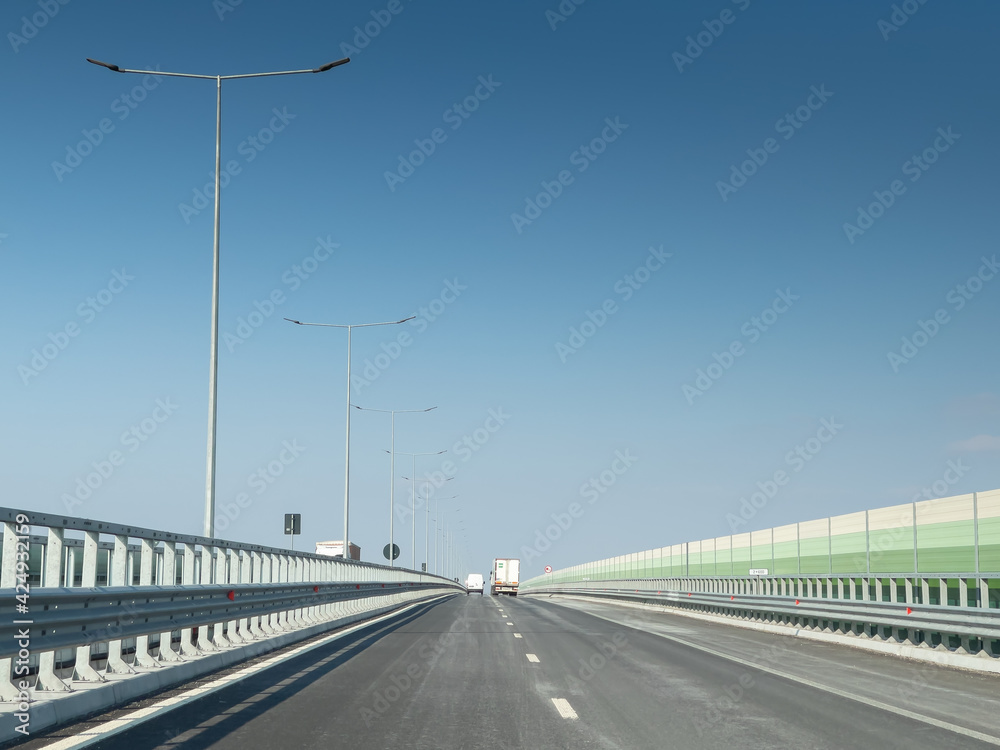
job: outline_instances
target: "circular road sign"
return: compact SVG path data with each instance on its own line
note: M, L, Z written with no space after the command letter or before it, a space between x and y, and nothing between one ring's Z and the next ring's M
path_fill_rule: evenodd
M547 565L544 569L547 574L552 572L552 567Z
M390 559L390 545L386 544L383 550L383 556L387 559L396 560L400 555L400 549L398 545L394 544L391 545L392 549L392 556Z

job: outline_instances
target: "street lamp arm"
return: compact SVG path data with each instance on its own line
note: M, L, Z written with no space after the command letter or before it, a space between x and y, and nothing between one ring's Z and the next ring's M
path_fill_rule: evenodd
M360 410L383 413L389 413L393 414L398 413L424 413L436 409L437 407L431 407L427 409L413 410L386 410L363 407L352 404L353 408Z
M288 318L283 319L298 325L308 326L331 327L344 328L365 327L400 324L415 318L417 316L411 316L401 320L376 323L354 324L332 324L304 322Z
M346 58L332 62L316 68L308 69L229 75L225 76L194 74L133 69L123 69L118 66L90 58L85 58L88 62L108 69L115 72L126 73L149 74L153 75L218 80L227 80L309 73L320 73L350 62L350 58Z

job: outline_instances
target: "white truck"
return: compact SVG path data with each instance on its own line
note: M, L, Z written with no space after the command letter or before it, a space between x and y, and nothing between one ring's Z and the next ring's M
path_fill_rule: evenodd
M467 578L466 583L467 594L475 593L484 594L484 577L480 574L474 573L470 573Z
M494 560L491 576L491 595L505 594L516 597L519 579L519 559L513 558L498 558Z

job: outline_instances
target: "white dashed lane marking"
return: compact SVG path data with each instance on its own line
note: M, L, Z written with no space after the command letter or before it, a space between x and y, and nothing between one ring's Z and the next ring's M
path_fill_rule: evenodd
M562 718L571 719L578 719L579 717L567 700L560 698L552 698L551 700Z
M526 654L526 656L529 662L535 663L539 663L539 659L536 654L532 654L528 653L530 654Z

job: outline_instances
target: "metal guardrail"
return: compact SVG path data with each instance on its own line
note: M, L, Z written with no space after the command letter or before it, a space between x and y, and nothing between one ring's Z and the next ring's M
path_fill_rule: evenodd
M750 611L808 619L817 619L842 623L875 623L887 627L954 634L986 639L1000 639L1000 610L978 610L971 614L967 608L950 607L935 605L925 606L883 602L745 595L731 595L704 593L665 592L652 590L615 588L591 589L556 587L539 587L523 593L539 594L564 594L691 607L707 607L737 611Z
M549 584L537 578L521 590L523 595L569 595L663 605L741 619L844 634L993 657L1000 657L1000 608L988 606L996 601L979 597L980 607L963 587L961 594L963 606L931 603L925 595L929 579L893 579L891 589L892 601L880 601L869 597L871 581L863 578L863 587L850 579L845 589L845 579L817 580L769 578L771 579L703 578L566 582ZM816 589L840 593L839 597L815 596ZM876 587L881 596L883 584L880 579ZM896 600L905 593L906 601ZM796 590L788 594L793 584Z
M104 682L107 674L132 674L181 662L326 622L330 628L364 613L449 592L465 591L459 584L436 575L320 555L105 522L0 508L3 530L0 551L0 700L23 705L42 694L72 693L72 681Z

